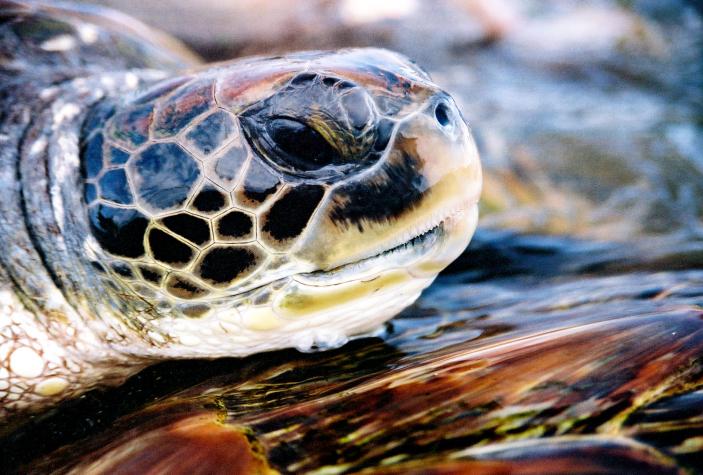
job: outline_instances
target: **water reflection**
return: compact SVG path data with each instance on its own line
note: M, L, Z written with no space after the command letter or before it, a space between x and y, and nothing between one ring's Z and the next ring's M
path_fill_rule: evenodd
M336 351L304 355L290 350L237 360L173 362L150 368L113 391L94 392L27 423L1 441L2 459L11 466L38 471L122 471L156 469L222 473L235 452L244 469L346 473L367 469L374 473L522 472L527 473L621 473L625 472L678 473L679 469L703 470L701 402L703 339L703 148L702 116L703 92L703 24L695 2L607 1L475 1L415 2L406 13L374 20L361 16L334 16L311 0L288 12L264 2L271 24L298 14L283 37L272 27L262 43L255 30L235 27L248 17L228 17L229 43L207 42L195 27L182 35L209 56L305 47L380 44L416 57L458 100L480 143L487 174L481 228L471 246L414 306L389 323L382 336L355 341Z

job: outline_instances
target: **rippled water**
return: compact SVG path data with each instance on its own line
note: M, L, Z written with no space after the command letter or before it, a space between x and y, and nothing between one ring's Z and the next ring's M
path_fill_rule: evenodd
M176 362L150 368L115 390L91 393L29 422L1 442L2 461L38 471L144 471L148 468L187 472L218 473L233 468L322 473L420 473L437 472L598 473L703 471L703 158L703 24L698 3L641 1L477 2L455 0L429 7L423 3L404 18L343 28L337 37L319 23L331 45L378 43L414 56L455 95L476 135L487 174L480 229L470 247L411 308L389 323L383 338L359 339L339 350L305 355L289 350L237 360ZM239 51L282 50L275 36L263 46L240 38ZM320 46L303 30L295 47ZM221 44L199 45L208 54L222 53Z
M3 443L4 454L19 462L33 460L33 470L133 470L160 467L171 471L216 473L239 452L282 471L314 471L326 466L331 472L349 472L386 466L402 474L420 466L444 470L521 470L619 473L630 470L676 473L676 466L700 469L703 398L699 389L703 375L703 271L635 272L600 275L555 268L562 263L555 252L515 238L512 251L532 256L527 266L492 275L471 268L444 276L416 304L390 323L384 338L358 340L337 351L306 355L289 350L238 360L169 363L147 370L120 388L104 393L92 393L25 427ZM494 253L498 265L508 254ZM268 463L256 457L265 452ZM480 268L491 267L486 258Z

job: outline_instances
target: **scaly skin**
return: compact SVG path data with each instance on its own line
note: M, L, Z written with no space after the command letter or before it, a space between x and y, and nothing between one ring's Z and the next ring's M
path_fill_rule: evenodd
M41 408L99 385L119 383L126 376L159 359L234 356L290 346L305 350L338 346L353 336L370 333L406 306L464 249L475 227L481 174L476 150L467 127L451 99L408 59L384 50L348 50L335 53L303 53L280 58L256 58L183 71L190 59L128 21L52 8L12 5L1 42L9 59L2 64L2 136L5 143L0 156L0 182L8 189L0 207L0 234L7 245L0 254L2 323L0 342L2 416ZM111 48L116 37L144 48L134 57Z
M0 376L0 416L41 407L81 393L106 377L105 384L118 382L145 364L137 360L128 364L126 353L139 348L141 339L107 314L96 312L89 301L98 302L101 297L84 250L77 242L88 230L73 218L80 217L82 205L76 191L79 174L75 131L80 122L85 104L74 93L85 94L92 98L107 93L91 80L80 79L58 86L33 90L25 87L33 97L30 101L21 94L15 96L18 101L2 109L10 112L2 128L4 144L0 153L0 182L5 186L0 206L0 234L5 243L0 258L0 357L2 364ZM115 75L100 75L92 79L116 78ZM135 76L127 81L134 87L138 82ZM38 94L46 99L36 100Z
M0 139L0 183L4 191L0 204L0 236L4 243L0 251L0 419L45 407L83 392L104 380L104 385L117 383L145 364L138 359L128 365L127 348L136 349L142 340L89 308L85 303L89 298L99 298L81 248L75 243L85 232L76 228L83 206L78 198L79 164L77 141L81 123L91 104L104 96L127 94L141 85L140 75L152 80L160 74L153 69L170 70L195 64L191 54L170 46L172 42L113 12L76 8L62 8L34 3L0 1ZM139 55L125 54L136 40L146 49ZM143 74L133 68L150 70Z

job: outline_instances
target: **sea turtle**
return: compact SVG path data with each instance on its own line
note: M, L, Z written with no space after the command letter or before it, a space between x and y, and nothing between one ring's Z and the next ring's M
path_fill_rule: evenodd
M204 66L175 41L117 13L97 8L0 0L0 181L4 195L0 203L0 384L0 417L38 409L101 385L114 384L147 365L162 359L237 356L290 346L305 350L339 346L352 336L370 333L412 302L466 246L476 225L481 173L477 152L468 128L451 97L431 81L429 75L406 57L381 49L355 49L240 60Z

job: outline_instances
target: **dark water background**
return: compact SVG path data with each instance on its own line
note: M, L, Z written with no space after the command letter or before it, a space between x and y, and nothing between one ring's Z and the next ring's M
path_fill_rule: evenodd
M109 3L179 36L209 59L301 49L372 45L396 49L416 59L455 96L478 141L486 177L479 230L468 249L413 306L389 324L385 338L363 339L331 352L303 355L291 350L237 360L173 362L150 368L115 390L91 393L30 421L1 442L2 460L13 469L100 471L161 469L176 472L227 473L234 464L251 459L250 470L267 464L282 472L348 473L363 470L378 473L459 473L550 473L697 472L703 470L703 38L701 2L669 1L494 1L386 2L394 8L362 9L373 2L288 1L179 3L163 0L143 4L114 0Z

